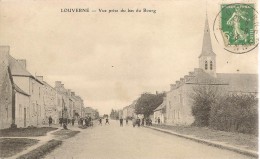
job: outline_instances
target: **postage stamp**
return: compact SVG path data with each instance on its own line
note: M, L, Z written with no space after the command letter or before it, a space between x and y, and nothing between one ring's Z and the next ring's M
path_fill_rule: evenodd
M225 45L251 45L255 44L254 29L254 15L253 17L254 12L253 7L254 9L254 4L247 4L249 5L242 4L238 4L232 5L222 4L221 7L222 8L221 13L221 27L224 34L223 38L227 38L224 41L226 42Z
M229 51L230 52L240 54L249 52L254 49L258 46L258 32L257 28L258 24L257 21L257 17L258 13L255 9L255 4L235 3L233 4L221 4L220 9L221 7L220 11L216 17L213 28L215 36L218 42L222 44L225 50Z

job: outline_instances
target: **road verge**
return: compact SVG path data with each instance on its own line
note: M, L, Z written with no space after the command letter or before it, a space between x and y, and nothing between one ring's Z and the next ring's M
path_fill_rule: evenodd
M189 135L185 135L181 134L168 130L158 128L150 126L146 126L144 127L148 128L162 132L173 135L187 139L201 143L206 144L210 146L211 146L223 149L229 150L235 152L252 157L258 158L258 152L242 148L233 146L222 142L218 142L204 139L199 138Z

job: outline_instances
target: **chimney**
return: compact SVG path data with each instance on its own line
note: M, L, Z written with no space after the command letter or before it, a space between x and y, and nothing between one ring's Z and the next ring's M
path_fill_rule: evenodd
M9 46L0 46L0 63L1 67L4 66L2 67L7 67L9 64L8 59L10 48Z
M75 92L71 92L71 96L75 96Z
M24 66L22 67L26 69L26 59L18 59L16 61L22 66Z
M62 83L61 85L61 81L55 81L55 87L61 87Z
M171 84L170 87L171 85L171 90L175 89L176 85L177 84Z
M43 82L43 76L36 76L36 80L37 79L41 82Z
M67 91L69 96L71 96L71 89L68 89Z
M156 95L158 95L158 91L156 91Z

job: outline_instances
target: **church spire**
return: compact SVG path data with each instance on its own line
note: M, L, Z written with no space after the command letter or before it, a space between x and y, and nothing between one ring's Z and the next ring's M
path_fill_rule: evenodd
M210 31L208 21L208 17L206 13L206 18L204 30L204 35L203 40L202 49L201 53L199 57L199 64L200 68L204 70L207 73L215 77L216 77L216 56L214 52L213 51L211 42Z
M203 56L214 55L216 54L213 51L211 42L210 31L208 21L208 17L206 12L206 19L204 29L204 34L202 47L202 51L199 57Z

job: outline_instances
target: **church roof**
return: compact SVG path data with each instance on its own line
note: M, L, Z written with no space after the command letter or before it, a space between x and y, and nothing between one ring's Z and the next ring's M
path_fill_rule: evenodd
M217 78L228 83L229 83L228 90L231 92L249 92L254 93L258 92L258 75L256 74L249 74L231 73L217 73Z
M210 31L208 22L208 18L206 15L206 18L204 30L204 35L203 40L202 49L201 53L199 57L204 56L212 55L215 56L215 53L213 52L211 40Z
M200 68L196 68L194 72L195 72L195 73L193 77L188 79L185 83L188 84L202 84L219 85L225 85L229 84L227 82L213 76L212 76L204 71L204 70Z

